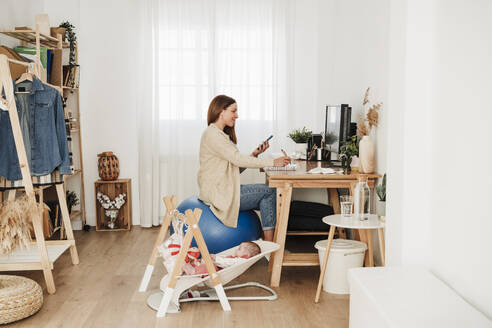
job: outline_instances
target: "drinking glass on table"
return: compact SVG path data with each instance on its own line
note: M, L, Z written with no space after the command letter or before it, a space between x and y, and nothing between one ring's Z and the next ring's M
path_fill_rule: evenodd
M340 196L340 201L341 215L345 217L349 217L352 215L352 211L353 201L352 196L348 195L342 195L344 196Z

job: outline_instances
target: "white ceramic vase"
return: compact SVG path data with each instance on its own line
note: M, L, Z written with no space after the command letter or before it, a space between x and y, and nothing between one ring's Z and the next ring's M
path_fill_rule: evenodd
M359 154L360 164L359 171L362 173L373 173L375 164L375 147L373 142L370 136L363 136L360 142L359 147Z
M303 156L307 155L306 154L307 147L307 143L296 143L295 146L295 152L301 154Z

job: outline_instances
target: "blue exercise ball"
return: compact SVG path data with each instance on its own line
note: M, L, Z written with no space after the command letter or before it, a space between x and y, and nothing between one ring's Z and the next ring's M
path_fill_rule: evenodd
M192 196L181 203L177 208L178 211L184 214L186 210L198 208L202 210L199 222L199 227L206 243L209 251L212 254L218 253L238 245L245 241L253 241L260 238L262 229L259 218L253 210L239 212L238 222L236 228L227 227L217 218L206 204L199 200L197 196ZM192 246L197 246L193 238Z

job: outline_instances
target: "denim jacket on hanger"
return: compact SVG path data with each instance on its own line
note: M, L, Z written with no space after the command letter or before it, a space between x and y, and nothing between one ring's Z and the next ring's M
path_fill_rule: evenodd
M60 93L54 88L44 84L34 76L32 82L26 81L13 86L15 92L23 88L30 93L16 95L16 104L29 166L32 176L41 176L51 173L55 168L59 169L60 174L71 174L70 163L65 127L64 112ZM0 175L9 180L21 180L22 178L8 111L0 109Z

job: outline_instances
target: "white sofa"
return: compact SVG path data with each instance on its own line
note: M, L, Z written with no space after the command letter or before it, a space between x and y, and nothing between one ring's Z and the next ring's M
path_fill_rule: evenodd
M378 267L374 268L357 268L349 270L348 276L350 288L350 328L397 328L409 327L416 328L481 328L492 328L492 322L483 314L474 308L449 287L431 273L423 268L417 267Z

